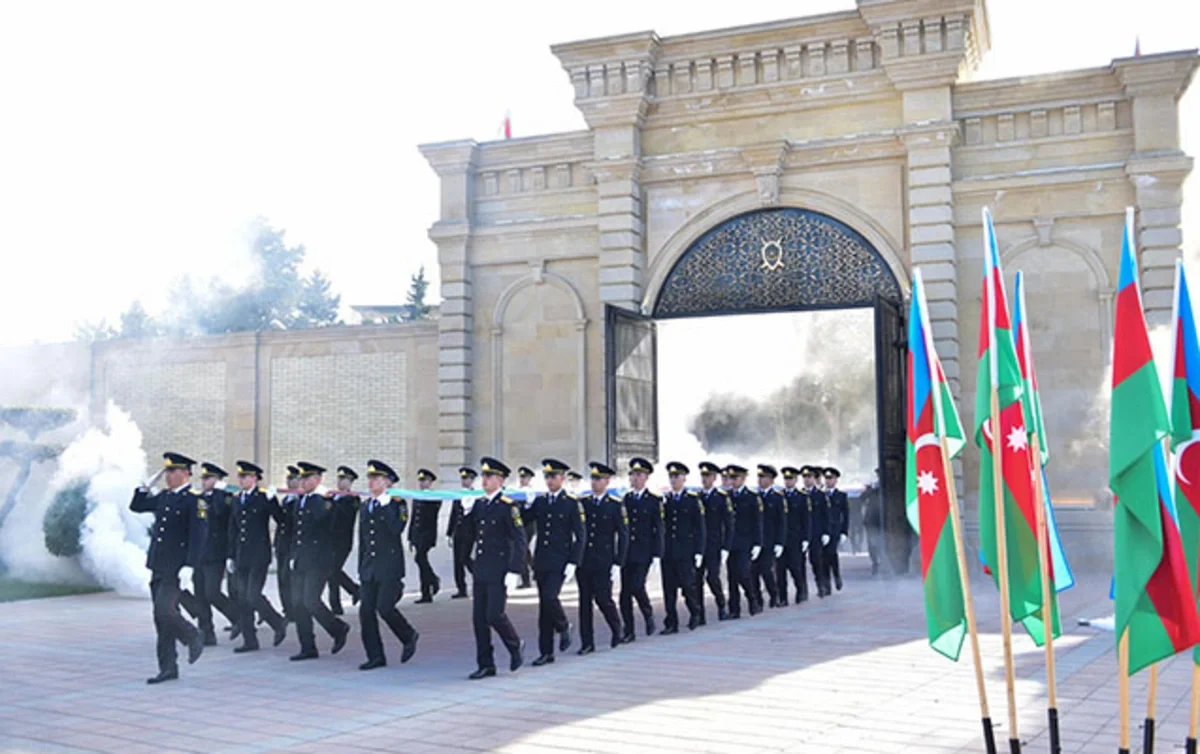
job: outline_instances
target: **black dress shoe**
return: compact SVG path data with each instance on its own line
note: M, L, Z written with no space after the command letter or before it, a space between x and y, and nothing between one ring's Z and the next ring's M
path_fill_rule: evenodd
M541 655L530 664L534 667L540 667L547 664L551 664L555 662L555 657L552 655Z
M240 625L235 625L230 627L230 634L229 639L233 641L240 637L242 633Z
M206 633L203 638L203 643L205 647L217 646L218 643L215 634L211 633Z
M567 651L571 645L572 642L571 637L571 625L568 623L567 629L559 633L559 642L558 649L563 652Z
M343 607L340 603L336 603L333 605L331 605L330 610L332 614L339 616L343 615L344 611Z
M153 685L167 681L176 680L178 677L178 670L176 669L166 671L162 671L157 675L146 680L146 684Z
M409 642L403 644L403 651L401 657L401 663L403 664L410 660L415 654L419 637L419 632L414 631L412 638Z
M334 641L331 652L335 655L345 646L350 630L349 626L343 623L343 627L340 633L334 637Z
M247 644L239 647L235 647L233 651L235 653L243 653L257 651L261 648L258 644Z
M287 622L282 622L280 626L275 629L273 640L273 646L278 646L285 640L287 633Z
M198 631L189 643L188 650L188 663L193 664L198 660L202 653L204 648L204 638Z
M515 672L524 664L523 653L526 645L524 640L521 640L516 651L512 653L510 660L510 672Z
M673 625L666 627L661 631L660 635L672 635L678 633L678 628Z
M645 617L646 631L646 636L650 636L654 634L656 629L654 619L652 615L648 615Z
M632 643L636 640L636 636L634 632L630 631L623 634L620 638L620 643L626 643L624 644Z
M431 596L423 596L416 600L414 604L426 604L434 602Z
M464 599L470 596L466 591L460 591L452 595L452 599Z
M496 668L493 666L489 667L481 667L467 677L470 680L477 680L497 675L496 674Z
M789 603L788 598L782 596L777 602L777 607L786 607Z
M699 626L703 625L703 621L697 616L689 619L688 626L689 631L695 630Z
M749 615L752 616L756 615L762 611L762 607L756 603L752 603L749 607Z
M729 612L725 608L721 608L718 612L718 621L723 621L728 620L730 616ZM702 623L703 626L703 620Z
M741 616L740 617L740 613L732 612L726 616L725 620L739 620Z
M615 635L611 638L610 645L611 648L615 648L624 643L624 637L620 635Z
M370 659L360 665L358 670L365 671L387 666L386 660L382 658L376 658L374 659Z
M706 616L701 615L698 619L698 625L702 626L706 625Z
M290 657L289 660L294 661L300 661L312 659L316 659L319 657L319 653L316 649L309 651L302 651L299 653Z
M431 597L436 595L440 591L441 583L440 579L435 579L432 588Z
M580 656L584 656L593 653L595 650L594 646L590 645L584 645L578 650L576 654ZM617 646L614 642L613 647Z

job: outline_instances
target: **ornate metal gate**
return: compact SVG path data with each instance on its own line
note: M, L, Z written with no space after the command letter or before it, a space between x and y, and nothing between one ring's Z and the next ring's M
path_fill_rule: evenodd
M875 304L877 417L880 477L883 514L883 532L886 555L896 573L907 573L912 545L911 531L906 516L906 434L905 430L906 394L906 361L907 347L903 305L897 300L878 295Z
M643 456L657 462L658 449L657 394L657 351L656 328L652 319L612 305L606 307L606 387L608 463L615 468L624 468L631 456Z

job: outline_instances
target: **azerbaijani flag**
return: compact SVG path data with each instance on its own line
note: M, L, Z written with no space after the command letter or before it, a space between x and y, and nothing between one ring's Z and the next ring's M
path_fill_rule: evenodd
M1050 558L1051 575L1055 591L1059 592L1074 586L1075 581L1066 557L1060 533L1057 526L1045 468L1049 461L1049 451L1036 372L1033 361L1025 294L1024 273L1018 270L1015 281L1013 326L1016 352L1023 383L1023 398L1025 405L1025 415L1032 418L1027 425L1030 438L1035 430L1038 434L1041 459L1034 473L1041 474Z
M1023 382L1014 343L991 213L984 207L984 271L975 418L976 442L980 449L980 531L982 555L998 583L998 534L995 517L997 504L1004 504L1009 588L1009 612L1013 620L1022 623L1039 646L1044 643L1044 626L1034 504L1033 463L1028 442L1027 425L1022 398ZM1000 438L992 437L992 392L998 395ZM995 500L993 469L998 462L1002 477L1002 500ZM1051 610L1053 634L1060 634L1057 610Z
M1197 337L1195 315L1190 298L1185 271L1181 262L1177 262L1175 308L1173 320L1173 376L1170 399L1172 432L1172 443L1175 448L1175 495L1177 519L1193 593L1197 593L1198 579L1197 569L1200 564L1200 443L1195 442L1200 436L1200 344ZM1200 664L1200 646L1193 650L1193 660Z
M1114 507L1115 635L1118 642L1128 630L1130 674L1200 642L1200 619L1169 485L1164 440L1170 433L1170 424L1153 358L1138 285L1134 250L1132 209L1128 209L1124 234L1117 294L1114 336L1109 461L1110 485L1117 499Z
M964 598L949 496L954 479L946 472L948 459L943 456L943 437L951 459L960 452L964 444L963 431L939 360L933 348L921 274L918 269L914 274L908 338L907 451L906 500L909 523L919 536L927 628L930 646L943 655L957 662L967 629Z

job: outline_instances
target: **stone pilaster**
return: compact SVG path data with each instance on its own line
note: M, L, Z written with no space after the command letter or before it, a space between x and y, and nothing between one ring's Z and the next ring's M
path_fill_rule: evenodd
M469 257L472 225L471 210L475 177L476 144L473 140L422 146L421 150L441 179L441 218L431 227L429 235L438 248L442 301L439 320L438 421L438 455L439 477L454 480L458 466L472 464L472 445L470 433L472 380L473 300Z
M635 158L591 164L591 170L596 182L598 197L598 226L600 234L599 273L600 298L602 302L636 310L640 305L644 279L645 257L643 242L643 218L639 163Z
M1172 311L1175 262L1181 257L1182 235L1180 227L1183 182L1191 171L1193 160L1180 150L1178 120L1178 101L1194 74L1198 60L1194 51L1127 58L1115 61L1112 68L1132 101L1134 151L1126 165L1126 173L1133 184L1138 215L1136 222L1141 281L1147 320L1151 325L1168 323Z

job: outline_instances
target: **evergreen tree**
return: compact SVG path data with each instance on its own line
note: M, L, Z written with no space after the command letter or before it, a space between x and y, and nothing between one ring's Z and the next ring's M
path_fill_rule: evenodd
M423 264L419 269L418 273L412 276L407 299L408 311L404 317L404 321L413 321L429 319L431 307L424 303L429 283L425 276Z

